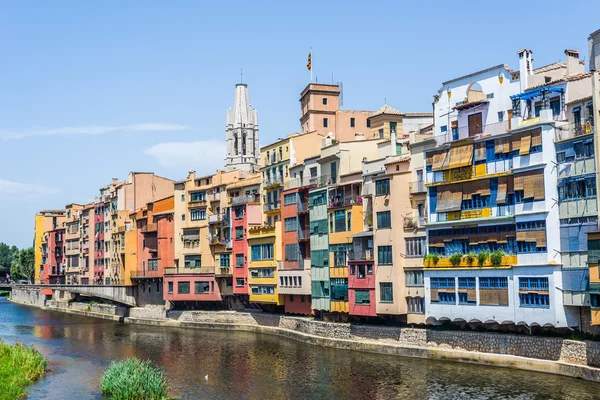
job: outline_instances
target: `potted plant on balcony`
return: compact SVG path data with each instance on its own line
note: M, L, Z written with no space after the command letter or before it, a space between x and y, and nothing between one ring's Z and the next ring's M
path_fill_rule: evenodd
M479 269L480 268L482 268L489 257L490 255L489 251L483 250L484 251L480 251L477 256Z
M452 266L455 267L459 266L461 261L463 257L463 254L461 253L455 253L451 255L449 259Z
M497 268L501 266L502 262L502 257L504 256L504 252L500 250L495 250L495 251L491 253L490 258L491 263L494 268Z
M468 265L471 266L475 260L476 256L477 255L471 252L465 256L465 259Z
M433 266L437 265L438 262L440 257L436 254L428 253L424 258L424 264L428 266Z

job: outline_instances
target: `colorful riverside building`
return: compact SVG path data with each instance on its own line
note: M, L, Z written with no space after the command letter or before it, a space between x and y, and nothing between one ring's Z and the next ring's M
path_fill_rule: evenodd
M80 218L79 214L84 206L72 203L67 205L65 208L66 212L66 218L64 223L65 229L65 284L77 284L77 280L80 273L80 261L81 237L79 224L80 222Z
M41 283L41 278L42 274L46 277L49 265L48 261L48 237L47 233L62 226L62 224L65 219L65 210L44 210L35 215L34 243L34 258L35 262L34 283L38 284Z
M248 281L249 291L249 299L250 303L260 304L262 308L273 311L279 306L284 305L284 298L278 291L277 261L282 259L281 250L281 221L277 221L272 225L263 224L249 227L248 232L248 246L250 254L248 265L249 275Z
M40 273L40 282L43 284L65 284L65 228L62 223L61 226L50 230L46 234L46 242L44 250L46 254L46 263Z
M150 203L130 215L136 238L137 248L136 252L137 258L136 268L130 272L130 278L138 287L138 298L140 303L157 304L163 300L163 277L165 269L174 267L174 222L173 218L174 208L174 196L170 196ZM165 289L173 291L172 284Z
M249 299L248 274L249 253L248 250L248 231L250 227L261 225L263 220L262 209L260 201L260 185L262 181L259 173L239 181L226 185L228 202L231 207L232 264L233 294L244 304L248 304Z
M434 97L434 133L438 146L426 153L426 181L429 203L429 219L427 225L427 242L429 254L425 260L425 306L427 323L436 323L447 320L465 322L564 328L578 326L577 301L568 304L562 293L580 290L576 285L570 286L572 269L584 264L586 228L578 229L570 244L560 238L575 217L579 225L597 213L595 179L584 179L587 171L594 173L592 137L580 138L578 108L573 107L589 90L589 73L585 73L577 52L566 50L567 61L533 69L531 50L519 50L519 72L500 65L446 82ZM548 230L561 226L561 235L547 234ZM572 176L578 168L586 170L581 179ZM574 163L569 168L561 163ZM592 162L584 162L592 156ZM564 141L573 142L565 146Z
M176 182L174 190L175 204L175 267L166 269L164 279L166 285L172 282L174 290L164 292L165 299L176 305L186 305L186 302L193 302L201 307L213 307L216 303L233 301L233 277L231 269L232 240L231 235L231 211L226 189L227 185L243 180L252 175L240 170L225 171L217 170L216 174L199 177L192 170L186 180Z

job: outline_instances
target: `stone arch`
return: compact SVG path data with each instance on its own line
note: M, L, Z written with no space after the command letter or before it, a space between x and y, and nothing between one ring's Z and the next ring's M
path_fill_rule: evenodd
M467 87L466 102L469 103L482 100L485 99L485 93L484 93L481 85L477 82L473 82Z

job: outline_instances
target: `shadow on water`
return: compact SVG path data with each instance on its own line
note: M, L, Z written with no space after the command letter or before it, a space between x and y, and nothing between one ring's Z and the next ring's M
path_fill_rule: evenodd
M173 386L172 395L182 399L468 399L599 399L600 385L570 378L522 371L465 364L403 358L317 347L274 336L244 332L227 332L200 330L172 329L128 325L47 311L12 304L0 298L0 338L7 341L19 341L34 345L49 358L52 371L45 379L30 388L30 399L100 399L98 382L103 370L112 360L134 357L153 360L164 368Z

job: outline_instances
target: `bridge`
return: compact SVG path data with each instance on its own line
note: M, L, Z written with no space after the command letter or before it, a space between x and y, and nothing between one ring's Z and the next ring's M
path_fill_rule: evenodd
M95 297L109 300L133 307L137 305L135 293L136 289L134 286L112 285L71 285L51 284L45 285L23 284L0 284L0 290L7 290L12 291L13 289L36 290L44 290L50 289L54 291L59 291L58 297L65 297L62 295L68 293L73 294L77 294L90 297Z

